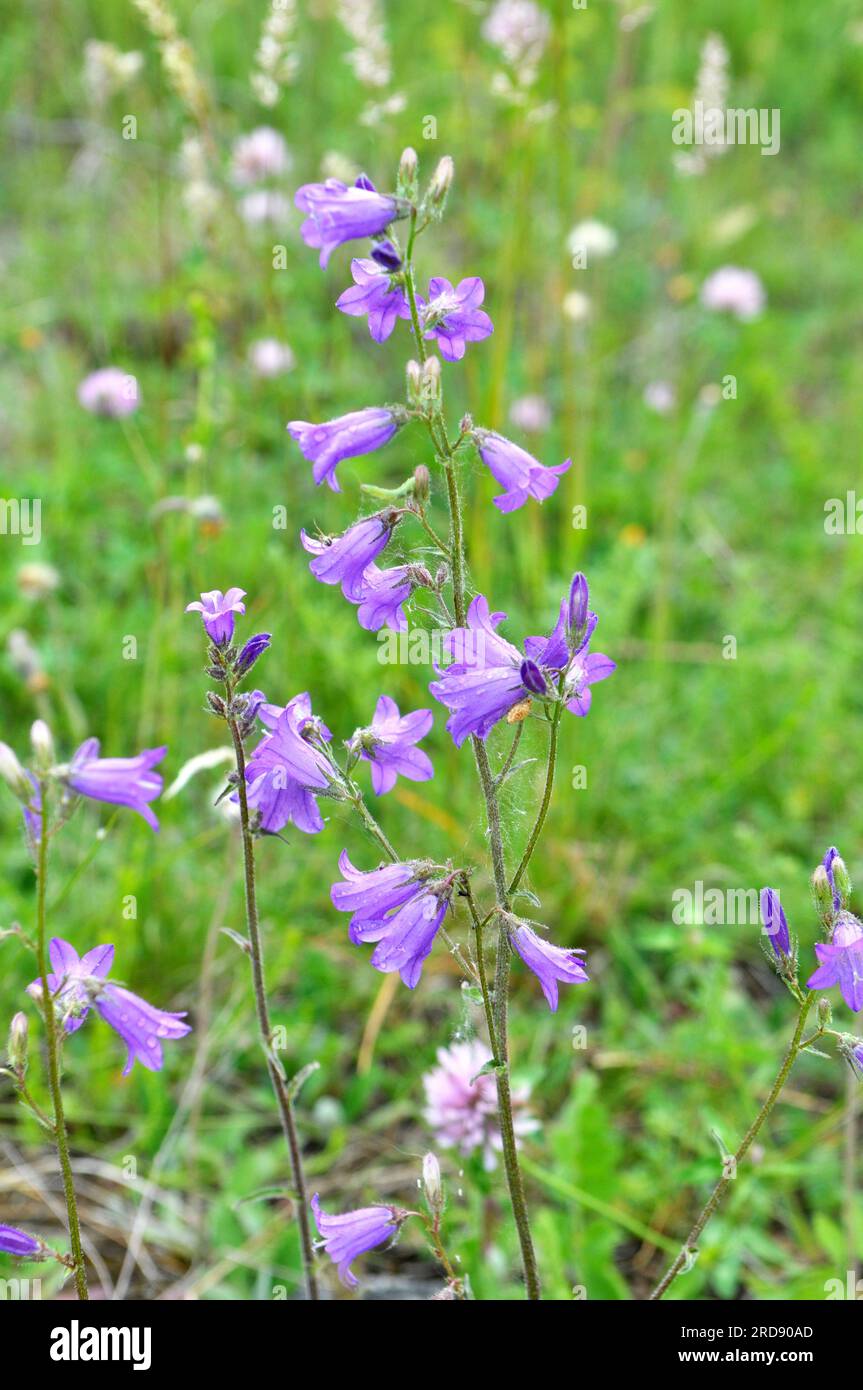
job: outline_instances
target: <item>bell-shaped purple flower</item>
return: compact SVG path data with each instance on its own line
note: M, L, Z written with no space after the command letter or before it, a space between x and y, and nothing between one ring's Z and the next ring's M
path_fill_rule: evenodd
M397 632L406 631L408 627L407 617L403 606L410 597L413 587L408 566L398 566L382 569L372 562L363 573L359 598L353 601L358 603L358 621L365 630L378 632L384 625Z
M71 944L58 937L50 941L49 954L52 971L46 978L56 1012L66 1033L72 1034L82 1025L93 1006L107 1024L123 1039L128 1051L123 1076L129 1074L137 1059L150 1071L159 1071L163 1065L162 1039L180 1039L192 1030L182 1021L187 1015L159 1010L124 987L106 981L113 963L114 946L106 945L93 948L81 958ZM37 1002L43 998L42 980L37 978L27 989Z
M573 658L565 672L564 691L568 711L580 717L586 716L590 709L592 698L591 686L611 676L616 669L616 664L612 659L601 653L590 653L583 647Z
M233 587L224 593L217 590L202 593L199 601L190 602L184 611L189 612L195 611L201 614L206 632L212 642L219 646L227 646L233 637L235 621L234 613L245 614L245 605L242 601L246 595L246 591Z
M373 1206L355 1210L339 1215L329 1215L321 1209L318 1194L314 1194L311 1204L316 1224L321 1240L317 1243L338 1267L339 1278L346 1287L353 1288L359 1284L350 1267L353 1259L395 1238L409 1213L393 1206Z
M366 455L385 445L396 434L400 423L392 411L384 407L368 407L319 424L293 420L287 427L288 431L298 443L305 458L313 464L314 483L320 486L325 480L332 491L341 492L335 471L339 463L346 459Z
M160 796L163 783L161 775L151 770L165 757L167 747L146 750L132 758L99 758L100 743L96 738L90 738L81 745L75 754L66 774L68 785L79 794L103 803L127 806L139 813L154 830L158 831L159 825L157 818L148 803Z
M449 889L438 892L431 883L419 894L413 897L377 928L378 943L371 957L372 966L383 973L398 971L403 982L410 989L415 988L420 979L423 965L430 952L449 905ZM362 940L375 940L368 923L362 935Z
M390 697L383 695L378 700L371 726L355 733L349 746L372 764L371 773L374 793L382 795L392 790L399 775L413 781L424 781L433 778L434 770L428 755L415 746L431 729L433 722L433 711L426 709L418 710L402 717L397 705Z
M506 615L502 612L490 613L487 599L478 594L469 606L466 628L455 628L444 640L444 645L454 660L429 687L431 694L451 711L446 727L458 748L470 734L484 739L491 728L528 694L521 676L522 654L495 631Z
M259 708L258 716L271 730L254 749L246 768L248 804L260 813L262 830L274 834L292 822L302 833L319 833L325 827L314 793L328 790L332 781L328 760L318 744L331 740L329 730L312 715L310 695L303 693L293 698L284 709L265 705Z
M338 537L311 538L304 530L299 534L304 549L315 557L308 565L312 573L320 582L329 585L341 585L344 596L352 602L364 602L364 575L376 557L386 546L391 536L394 523L393 514L376 513L357 522Z
M0 1252L19 1257L25 1257L37 1254L42 1250L42 1244L40 1240L16 1228L0 1223Z
M402 259L393 242L388 237L376 242L371 251L371 257L378 266L390 273L394 274L402 269Z
M773 951L780 961L790 953L790 938L787 920L779 899L779 894L771 888L762 888L760 895L760 914L763 927L770 940Z
M589 978L583 963L579 958L585 952L560 948L541 937L526 924L522 923L509 932L513 947L530 970L537 976L551 1012L556 1012L558 1005L558 982L573 984L586 983Z
M572 461L568 459L559 465L545 466L526 451L496 432L477 429L474 433L481 459L505 491L493 500L500 511L509 513L523 506L529 498L542 502L552 495L557 488L559 477L569 469Z
M367 872L356 869L349 859L347 851L343 850L339 858L339 868L344 881L331 886L331 899L336 910L352 914L349 929L350 940L356 945L366 940L378 940L381 933L377 931L378 926L385 929L386 920L391 913L422 891L429 874L418 860L384 865Z
M354 259L351 263L351 271L355 284L343 292L336 302L336 307L348 316L368 317L369 332L373 340L379 343L386 341L394 329L397 319L410 319L410 311L404 291L397 286L393 286L390 273L371 259Z
M481 341L493 333L492 319L480 308L485 294L483 281L478 277L465 278L455 288L443 276L430 279L428 300L423 303L420 316L425 330L424 338L436 340L442 357L450 362L464 358L467 343Z
M367 178L350 188L337 179L329 179L324 183L307 184L299 188L295 195L295 206L308 215L300 229L304 244L320 250L319 266L325 268L334 249L348 241L378 235L400 214L395 198L378 194Z
M814 949L820 965L807 982L807 987L811 989L824 989L838 985L848 1007L858 1013L863 1007L863 924L850 913L840 912L835 923L830 943L816 943Z
M259 658L271 645L271 633L259 633L248 639L238 654L234 668L237 675L244 675L252 668Z

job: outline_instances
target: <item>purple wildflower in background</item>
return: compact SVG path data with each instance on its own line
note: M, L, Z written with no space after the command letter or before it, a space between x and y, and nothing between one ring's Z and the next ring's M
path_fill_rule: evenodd
M551 1012L556 1012L558 1005L558 982L573 984L586 983L589 978L583 963L579 958L585 952L561 948L542 938L528 926L524 922L510 932L512 945L528 968L537 976Z
M840 912L836 920L830 943L816 943L814 949L820 965L807 982L808 989L824 989L838 985L848 1007L858 1013L863 1007L863 924L850 913Z
M371 259L354 259L351 263L351 271L355 284L343 292L336 302L336 307L342 312L350 316L367 316L370 334L373 340L379 343L386 341L392 333L398 318L410 319L410 311L404 291L392 285L390 273Z
M23 1257L37 1254L42 1248L41 1242L34 1237L16 1228L0 1223L0 1252L19 1257Z
M432 729L433 711L426 709L417 710L402 717L396 704L389 696L381 695L378 700L371 726L357 731L350 742L349 747L372 765L371 771L373 790L378 796L393 790L399 774L412 782L430 780L435 773L427 753L414 746Z
M136 377L115 367L107 367L89 374L78 386L78 399L81 406L91 414L117 419L129 416L139 408L140 394Z
M435 277L430 280L428 301L422 304L420 316L425 330L424 338L436 340L442 357L448 361L456 361L464 357L467 343L481 341L493 333L493 324L487 313L480 309L485 293L483 281L478 277L464 278L455 289L445 277Z
M274 834L290 822L303 832L311 834L320 832L325 826L314 795L328 789L332 780L326 755L309 738L330 742L330 731L312 713L310 695L304 692L294 697L284 708L264 704L257 709L257 716L270 730L253 750L246 768L248 804L260 813L262 830Z
M339 463L347 459L371 453L391 440L400 425L392 411L384 407L370 407L318 424L296 420L288 423L287 430L299 445L304 457L313 464L314 483L320 486L325 480L332 491L341 491L335 471Z
M338 1267L339 1278L346 1287L353 1288L359 1283L350 1268L352 1260L396 1237L408 1213L393 1206L374 1206L358 1209L339 1215L330 1215L321 1210L318 1194L314 1194L311 1204L316 1224L321 1240L317 1243Z
M427 874L419 861L398 862L384 865L370 871L359 871L351 862L345 849L340 854L338 865L344 881L331 886L331 900L338 911L352 913L349 929L350 939L355 945L378 937L364 935L364 928L369 927L374 931L377 926L384 923L388 915L422 891Z
M246 595L246 591L233 587L224 593L218 590L201 593L200 600L189 603L186 607L185 612L199 612L202 617L205 630L211 641L218 646L227 646L233 637L236 613L245 614L245 605L242 601Z
M260 633L249 638L240 651L235 664L235 674L244 675L252 668L262 654L271 646L271 633Z
M309 564L310 571L321 582L328 585L340 584L345 597L354 603L364 601L363 582L365 573L378 554L387 546L395 520L376 513L357 522L338 537L311 538L303 529L300 534L301 542L306 551L315 557Z
M545 466L526 451L496 432L477 429L474 433L481 459L505 492L493 500L500 511L508 513L520 508L531 498L541 502L551 496L557 488L559 477L569 469L572 461L568 459L559 465Z
M129 1074L137 1059L150 1071L159 1071L163 1065L163 1054L160 1039L180 1039L192 1030L183 1020L187 1015L159 1010L124 987L105 982L113 963L114 949L112 945L97 946L80 958L74 947L63 939L55 938L50 941L49 953L52 972L46 979L65 1033L70 1034L82 1026L92 1006L125 1043L128 1053L122 1075ZM28 991L37 1002L43 998L42 978L32 981Z
M320 250L319 265L325 268L334 249L346 242L379 234L398 216L398 206L394 198L378 194L368 179L362 176L352 188L337 180L329 179L324 183L307 184L299 188L295 195L295 206L308 215L300 228L302 239L306 245Z
M358 605L358 621L365 630L378 632L384 625L397 632L407 631L408 623L403 605L410 597L413 588L408 566L398 566L382 569L372 562L363 573L360 594L355 601Z
M495 1076L482 1070L493 1059L487 1046L475 1039L437 1050L437 1066L423 1076L426 1105L424 1116L439 1144L457 1149L465 1158L480 1151L486 1171L496 1168L496 1154L503 1149L498 1122L498 1102ZM514 1130L518 1137L529 1134L538 1129L538 1122L527 1110L530 1094L529 1086L513 1086L512 1091Z
M152 770L163 758L168 750L165 746L147 750L132 758L99 758L99 739L90 738L81 745L75 754L66 774L68 785L79 794L96 801L129 807L141 815L154 830L159 831L159 822L148 804L160 795L163 783L161 775Z
M760 915L763 926L776 956L781 960L790 953L790 939L787 920L777 892L770 888L762 888L760 896Z

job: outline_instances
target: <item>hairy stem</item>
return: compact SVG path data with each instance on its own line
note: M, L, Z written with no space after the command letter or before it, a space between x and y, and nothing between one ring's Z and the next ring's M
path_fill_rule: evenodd
M234 746L238 780L238 794L243 845L246 912L250 960L258 1026L267 1061L268 1069L279 1109L283 1131L289 1152L293 1182L296 1192L301 1255L307 1298L316 1301L319 1296L314 1264L314 1257L309 1217L309 1203L295 1118L288 1084L274 1056L272 1048L272 1030L265 981L263 953L257 902L253 836L251 832L245 778L245 755L242 738L235 717L229 717L228 722Z
M61 1085L60 1044L54 1005L48 982L49 964L46 936L46 888L48 832L47 802L48 790L43 781L40 786L41 822L37 861L37 956L42 985L42 998L47 1044L49 1086L53 1115L53 1130L61 1170L77 1293L80 1300L89 1300L86 1271L69 1148Z
M559 700L555 705L551 722L546 777L543 795L534 825L518 867L509 885L509 893L514 892L526 872L543 829L551 799L556 766L559 730L563 703Z
M660 1300L681 1272L690 1267L701 1235L718 1208L737 1169L777 1101L802 1046L801 1042L806 1020L815 998L814 993L809 993L801 1003L794 1033L772 1087L765 1101L733 1156L733 1162L726 1173L718 1182L675 1259L663 1278L650 1295L651 1300Z

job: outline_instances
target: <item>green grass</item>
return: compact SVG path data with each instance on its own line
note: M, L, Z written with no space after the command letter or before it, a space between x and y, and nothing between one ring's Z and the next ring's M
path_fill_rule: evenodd
M447 152L458 168L446 222L419 243L422 273L482 274L496 335L446 372L449 407L506 432L510 402L530 390L548 397L555 422L536 447L545 461L575 460L553 501L505 518L492 507L493 483L477 463L467 469L468 543L475 584L510 615L510 635L548 630L574 567L584 567L601 620L599 647L620 660L585 721L565 721L556 801L529 880L557 942L587 947L593 980L549 1016L532 976L514 969L512 1039L516 1076L531 1080L543 1131L524 1146L540 1259L548 1296L643 1297L720 1171L714 1128L733 1149L765 1094L792 1026L792 1006L761 956L755 930L673 925L672 891L690 885L779 887L808 968L815 931L806 878L828 844L839 843L852 871L863 858L859 755L862 538L825 535L824 502L859 485L859 110L863 50L846 36L854 7L836 0L666 4L627 41L615 27L616 6L555 4L552 41L526 111L506 106L489 92L495 60L468 5L386 6L402 113L372 130L355 119L369 98L343 61L346 39L332 18L301 20L301 72L272 114L256 106L247 82L263 5L177 5L213 96L215 140L226 157L234 136L268 120L284 132L295 161L284 191L315 177L333 149L388 185L403 144L417 145L425 174ZM66 753L91 732L110 755L165 741L167 777L222 735L204 711L200 627L182 609L200 590L237 584L250 591L247 629L274 632L259 678L273 700L307 689L338 739L366 720L382 687L407 708L426 702L427 669L385 666L338 593L313 583L295 536L301 525L339 530L359 511L359 481L397 485L427 454L417 425L379 456L342 467L343 498L317 490L283 426L402 396L405 332L380 349L331 305L348 281L345 252L322 274L295 230L249 233L227 211L204 241L184 214L176 156L185 121L138 14L120 2L65 10L48 2L8 19L0 60L8 155L0 232L0 425L4 496L42 497L43 541L37 548L0 535L3 650L12 629L26 629L45 671L36 691L0 656L1 737L24 753L31 719L45 716ZM190 1009L196 1033L171 1049L164 1074L119 1080L118 1042L95 1021L68 1046L66 1087L74 1150L88 1170L84 1217L114 1278L141 1190L116 1172L130 1158L166 1190L146 1235L150 1257L131 1285L142 1296L183 1279L203 1297L269 1298L296 1283L295 1231L284 1203L258 1193L285 1182L285 1161L254 1030L245 960L218 928L242 925L239 845L211 804L221 783L211 771L163 806L158 839L133 817L82 809L59 840L52 872L52 928L80 947L115 940L121 977L161 1006ZM337 807L324 834L260 847L261 891L275 1019L288 1029L290 1067L320 1061L299 1102L312 1184L334 1204L413 1199L418 1158L431 1142L422 1120L422 1072L457 1031L482 1026L448 955L437 950L416 993L397 990L361 1075L356 1058L382 983L328 902L339 849L370 866L375 852ZM820 1298L861 1241L859 1201L842 1198L844 1068L807 1056L678 1290L689 1297ZM714 29L730 47L731 104L781 108L781 154L734 148L696 180L674 174L670 111L689 100L702 41ZM439 717L431 740L436 780L385 799L379 819L406 853L480 857L484 830L469 757L452 749ZM447 1235L479 1297L519 1297L515 1249L496 1177L447 1154ZM54 1177L43 1141L8 1089L0 1089L0 1219L60 1232L39 1194ZM88 103L80 78L83 42L93 35L147 53L143 75L105 109L105 162L90 183L73 173ZM696 294L707 273L727 262L754 268L767 286L768 312L748 326L705 315ZM128 428L85 415L74 397L81 376L108 361L136 372L145 406ZM11 797L0 802L5 857L0 922L33 926L34 883ZM569 267L565 234L581 216L599 216L620 232L618 253L583 272ZM245 362L248 341L271 333L292 344L298 368L275 383L254 381ZM510 784L506 819L513 858L528 830L540 773L528 769ZM33 962L12 940L2 941L4 1017L20 1007ZM19 594L15 572L33 559L55 564L63 579L56 596L35 604ZM396 1252L364 1263L435 1283L419 1237L406 1234ZM157 502L215 495L226 519L214 529ZM648 413L641 392L657 376L675 380L681 405L667 418ZM587 329L566 322L560 301L575 288L594 300ZM698 391L732 374L738 396L704 412ZM189 1089L196 1046L207 1046L203 1085ZM273 242L289 246L288 269L271 270ZM137 141L118 138L127 113L138 119ZM572 529L574 505L588 506L587 530ZM574 766L588 768L587 790L571 789ZM437 141L421 139L426 115L437 118ZM574 1026L587 1027L587 1049L570 1046ZM271 526L278 505L288 507L288 531ZM837 996L837 1027L854 1027ZM163 1150L178 1104L184 1120Z

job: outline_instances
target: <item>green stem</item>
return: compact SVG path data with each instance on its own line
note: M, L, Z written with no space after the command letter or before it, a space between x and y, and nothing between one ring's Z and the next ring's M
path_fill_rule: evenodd
M298 1135L288 1083L274 1057L272 1047L272 1032L265 980L262 942L257 902L254 854L254 838L251 831L246 788L244 747L236 719L231 716L228 720L234 747L238 779L237 786L244 855L245 898L250 960L258 1026L289 1152L293 1181L297 1196L297 1210L302 1264L308 1300L317 1300L319 1296L309 1218L309 1204ZM228 702L234 692L228 687Z
M509 894L514 893L529 865L544 826L552 795L556 767L559 731L563 703L560 698L555 706L551 724L545 786L537 817L518 867L509 885Z
M800 1006L795 1031L769 1094L733 1156L731 1168L718 1182L671 1266L650 1296L651 1300L660 1300L681 1272L692 1264L700 1237L719 1206L733 1177L779 1097L801 1048L801 1042L806 1020L815 998L814 993L809 993Z
M74 1267L74 1279L79 1300L89 1300L87 1280L62 1094L58 1031L54 1004L48 982L50 968L46 939L46 893L48 826L47 807L48 787L40 782L41 824L37 860L37 956L42 985L42 998L47 1044L49 1083L53 1113L53 1129L61 1171Z

